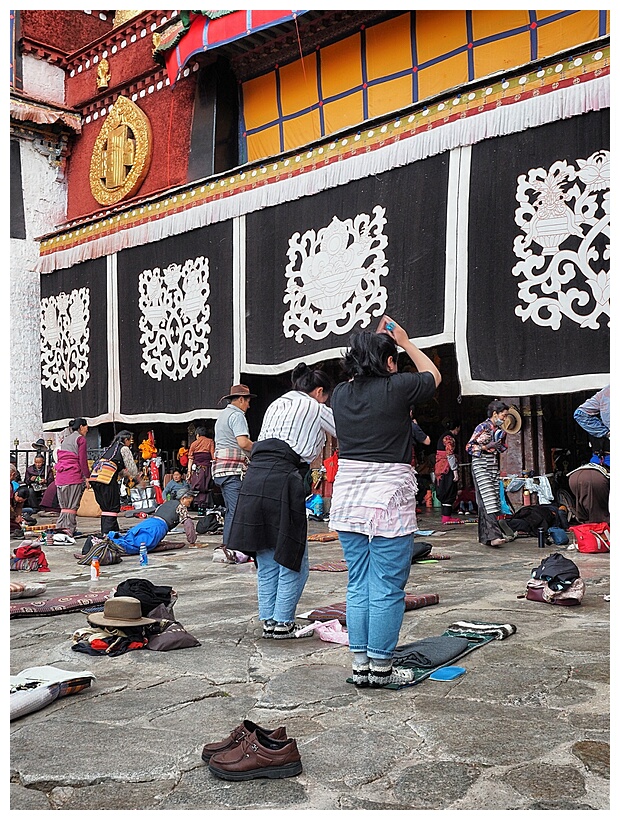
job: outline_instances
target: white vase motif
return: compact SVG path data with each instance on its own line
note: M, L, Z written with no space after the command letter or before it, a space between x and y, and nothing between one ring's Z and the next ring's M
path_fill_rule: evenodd
M70 293L61 292L56 296L47 297L41 300L40 326L41 346L41 373L42 385L56 392L64 390L70 392L83 388L90 376L88 367L89 353L90 290L87 288L73 289Z
M141 369L152 378L160 382L164 376L176 382L188 375L197 376L209 365L210 304L209 263L205 257L186 260L183 266L173 263L162 271L158 268L143 271L138 278L140 316L139 325L141 332L142 358Z
M525 321L530 320L539 325L558 330L564 316L581 326L598 330L602 316L609 317L610 201L609 193L610 179L609 151L599 151L585 159L577 159L575 167L563 159L553 163L549 170L538 168L518 177L516 196L519 206L515 213L515 222L522 232L514 238L513 250L520 261L511 269L514 276L519 277L518 294L523 304L515 306L515 314Z
M367 326L372 317L385 312L388 291L380 285L380 278L388 273L384 250L388 241L383 229L386 223L384 207L375 206L372 220L366 213L341 222L335 215L330 224L317 232L310 230L301 235L297 232L290 238L286 274L288 282L283 301L291 306L283 318L283 333L301 343L305 336L314 339L322 339L331 333L346 334L356 323Z

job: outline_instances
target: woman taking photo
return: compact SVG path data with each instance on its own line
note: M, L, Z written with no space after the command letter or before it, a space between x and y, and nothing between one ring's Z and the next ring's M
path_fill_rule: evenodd
M326 373L301 363L292 372L292 389L276 400L267 408L259 436L252 449L251 460L241 486L227 547L256 557L259 613L263 626L262 638L293 639L300 626L295 623L295 611L309 574L307 543L307 521L303 478L309 466L322 451L327 433L335 435L332 410L325 406L330 394L331 382Z
M119 531L118 518L121 504L120 495L119 478L124 475L134 478L138 475L138 469L130 448L133 441L133 435L127 430L122 430L116 435L111 444L100 458L112 461L116 466L116 470L109 483L105 484L91 478L91 485L94 491L95 498L101 509L101 530L102 536L111 531Z
M411 465L412 438L410 407L431 399L442 378L434 363L410 341L405 330L387 316L381 320L377 333L364 331L353 335L342 364L349 380L335 386L331 400L339 447L339 465L334 484L330 515L330 528L338 532L348 569L346 616L350 649L353 654L353 682L358 686L382 687L393 683L404 684L414 681L414 670L393 667L392 660L404 614L404 588L410 573L414 532L417 528L415 508L417 487L414 469ZM397 373L398 344L408 355L418 372Z
M487 408L487 419L476 427L465 449L472 458L471 467L478 509L478 535L480 543L485 546L498 547L507 542L499 525L497 516L501 511L499 484L499 454L507 450L506 439L506 431L502 428L510 407L503 402L498 400L490 402Z

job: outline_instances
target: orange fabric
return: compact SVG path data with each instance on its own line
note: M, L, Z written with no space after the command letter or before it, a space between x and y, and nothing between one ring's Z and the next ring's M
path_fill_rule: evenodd
M339 100L324 105L323 109L325 120L326 133L333 133L356 124L363 121L363 97L361 91Z
M404 19L399 17L369 28L366 33L366 54L368 79L372 80L396 73L411 68L412 64L412 55L409 14ZM409 76L409 83L411 86L411 80Z
M283 126L284 142L284 150L292 150L304 143L319 139L321 135L319 113L315 110L295 118L294 120L286 121Z
M473 54L475 75L480 77L510 68L516 65L526 64L530 59L530 37L528 33L522 33L503 40L499 43L495 42L476 47Z
M280 78L280 91L282 115L286 116L296 113L317 103L318 97L316 55L312 53L303 59L284 66L279 70ZM309 134L309 140L315 138Z
M251 80L243 84L243 110L246 129L249 130L278 119L278 112L276 94L276 74L272 72Z
M474 10L472 14L472 28L474 41L495 35L499 30L509 30L528 25L529 21L529 15L527 10L506 10L501 12L501 16L498 17L498 12L493 10ZM505 44L507 40L502 40L500 43ZM494 43L496 49L498 44Z
M538 27L538 33L539 53L546 55L550 55L574 45L583 43L598 38L598 11L590 10L588 11L581 11L567 18L563 18L547 25Z
M420 99L436 95L448 88L457 87L467 82L468 74L468 61L467 54L463 52L443 61L437 66L422 70L418 73L419 91Z
M343 93L362 84L362 70L360 57L361 49L361 39L358 33L339 42L321 49L321 68L322 90L325 99Z
M466 12L461 10L438 11L416 11L417 55L418 63L423 63L441 56L467 43ZM449 80L442 89L450 88L452 84Z
M368 114L369 118L378 117L387 112L396 110L409 105L413 102L413 89L411 77L407 76L386 82L368 89Z

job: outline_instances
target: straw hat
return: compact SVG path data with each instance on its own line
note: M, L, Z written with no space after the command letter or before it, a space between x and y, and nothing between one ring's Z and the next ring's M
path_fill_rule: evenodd
M89 614L87 619L89 623L99 626L106 626L119 628L128 627L135 627L155 623L155 619L142 616L141 603L138 598L122 596L108 598L105 602L103 613L95 613Z
M516 434L521 430L522 424L522 419L518 410L513 406L511 406L505 419L503 425L505 431L510 434Z

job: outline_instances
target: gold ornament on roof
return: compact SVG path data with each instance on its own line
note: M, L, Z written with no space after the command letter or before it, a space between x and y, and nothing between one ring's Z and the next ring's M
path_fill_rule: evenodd
M108 88L111 77L108 60L104 58L99 63L97 68L96 83L98 89L104 89Z
M127 11L120 11L116 10L113 23L113 27L116 27L125 23L132 19L139 14L143 13L143 10Z
M137 191L147 175L150 165L152 153L152 134L149 120L141 109L126 97L120 96L111 109L94 145L91 160L89 176L91 191L96 201L103 205L112 205L130 196Z

